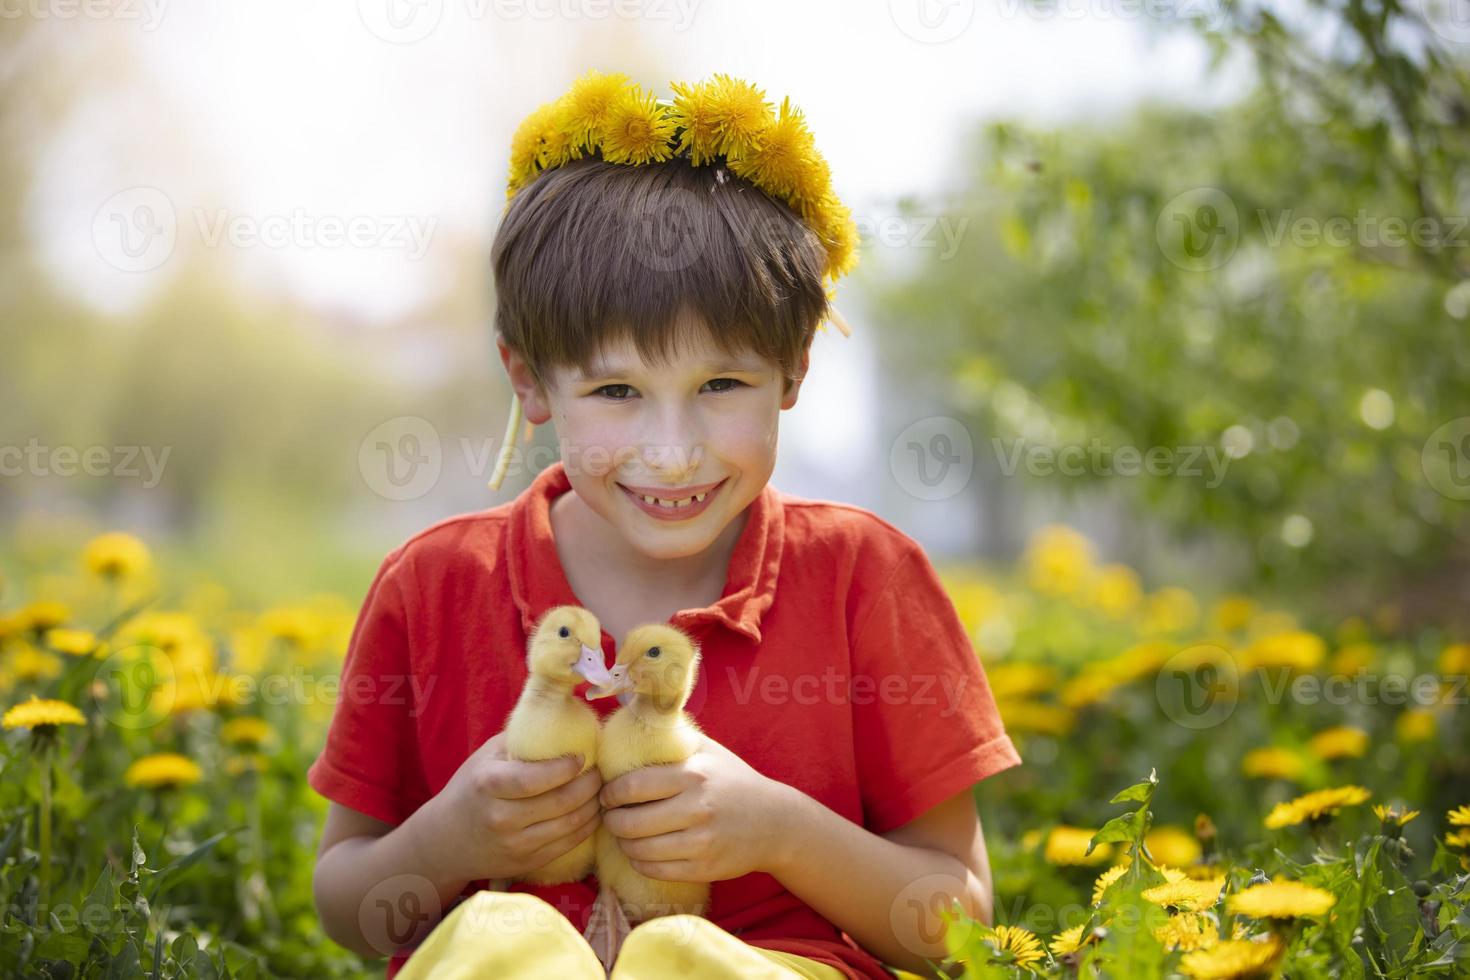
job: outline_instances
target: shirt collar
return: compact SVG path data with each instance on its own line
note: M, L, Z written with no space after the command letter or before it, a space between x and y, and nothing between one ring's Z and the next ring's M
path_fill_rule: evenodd
M550 521L550 505L557 496L572 489L562 461L558 460L543 470L511 504L507 537L507 564L512 595L521 615L524 632L529 635L546 611L560 604L582 604L571 588L559 558ZM749 517L734 548L722 597L709 607L677 611L668 622L681 628L703 622L719 623L756 643L761 643L760 618L773 602L784 540L784 509L779 491L768 483L749 506Z

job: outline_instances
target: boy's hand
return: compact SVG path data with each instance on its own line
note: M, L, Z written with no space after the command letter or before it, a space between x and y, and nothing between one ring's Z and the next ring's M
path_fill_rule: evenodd
M714 882L772 868L781 849L780 831L794 788L759 773L723 745L706 735L699 751L683 762L652 766L632 771L608 782L602 789L603 823L615 837L636 870L654 879L690 882Z
M509 879L539 867L566 853L593 833L599 822L598 792L603 782L595 766L578 777L582 762L575 757L526 763L506 757L503 732L491 738L466 759L442 791L421 808L425 818L420 823L419 846L426 862L448 879Z

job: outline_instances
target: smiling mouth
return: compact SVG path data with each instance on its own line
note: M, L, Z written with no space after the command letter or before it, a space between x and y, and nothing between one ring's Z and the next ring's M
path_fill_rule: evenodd
M700 504L711 494L717 491L723 481L704 492L683 498L662 498L649 495L636 493L624 485L618 484L626 493L650 506L654 506L671 511L675 511Z

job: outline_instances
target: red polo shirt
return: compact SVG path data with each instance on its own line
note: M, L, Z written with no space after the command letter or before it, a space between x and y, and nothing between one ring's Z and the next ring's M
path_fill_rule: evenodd
M957 613L920 545L862 507L795 497L767 485L757 497L732 556L723 596L709 608L679 610L668 622L692 634L702 649L701 669L687 709L704 731L770 778L791 784L854 823L880 834L901 826L976 782L1021 762L1002 726L982 668ZM571 488L562 462L545 469L514 501L442 521L415 535L386 557L367 593L343 664L341 693L322 753L307 773L310 785L330 800L392 824L401 823L442 788L472 751L503 728L526 679L526 638L542 614L557 605L578 603L559 561L549 516L552 499ZM851 977L887 978L879 962L766 873L756 873L712 884L710 920L753 945L804 955L839 968ZM544 887L517 886L559 907L582 930L597 893L595 875L579 883ZM616 640L604 630L601 643L609 665L615 658ZM617 707L614 698L590 702L604 715ZM399 955L388 964L390 979L407 957Z

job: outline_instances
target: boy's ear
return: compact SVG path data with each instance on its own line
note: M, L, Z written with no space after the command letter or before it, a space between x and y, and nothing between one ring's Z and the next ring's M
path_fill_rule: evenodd
M512 388L519 397L526 420L535 425L543 424L552 417L548 398L537 383L529 366L521 354L510 346L498 331L496 339L497 348Z
M797 403L800 387L809 369L811 346L809 342L802 355L797 378L788 381L781 404L781 409L790 409Z

